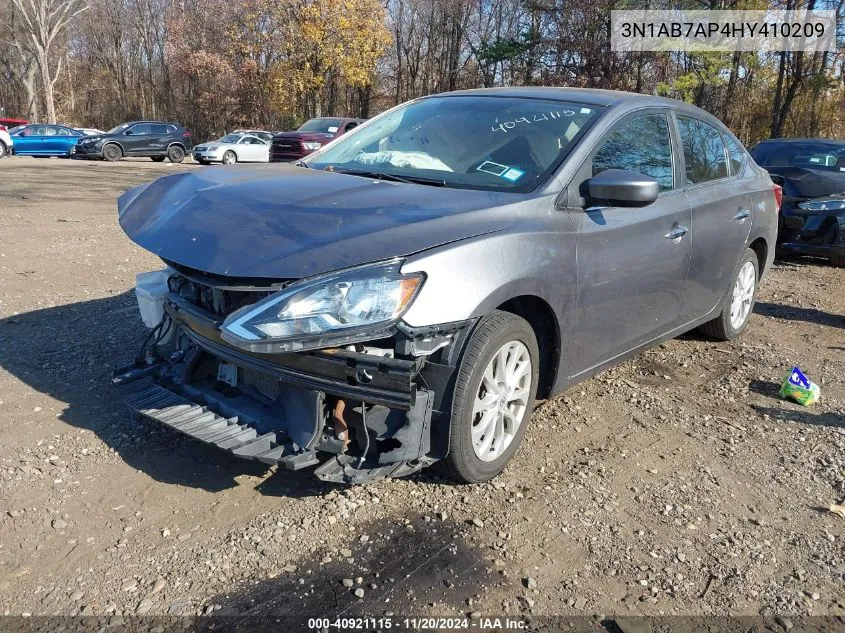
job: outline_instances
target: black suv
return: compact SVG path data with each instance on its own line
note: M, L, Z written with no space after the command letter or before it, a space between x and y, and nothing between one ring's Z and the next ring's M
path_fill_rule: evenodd
M150 157L153 161L160 162L166 159L178 164L192 148L191 134L178 124L155 121L136 121L119 125L103 134L83 137L78 141L73 157L104 159L108 161L116 161L126 156Z

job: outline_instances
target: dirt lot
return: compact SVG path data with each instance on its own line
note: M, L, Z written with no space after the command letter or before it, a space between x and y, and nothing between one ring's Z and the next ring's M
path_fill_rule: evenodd
M133 416L117 402L108 382L113 365L131 359L144 334L132 292L135 273L161 267L156 258L130 243L117 225L115 197L135 184L196 166L129 161L113 164L14 158L0 161L0 591L0 614L138 614L249 613L255 615L422 614L845 614L845 519L826 510L845 495L845 270L807 261L776 265L763 289L748 331L737 344L715 344L693 334L662 345L537 408L518 457L501 477L486 485L451 486L437 470L351 489L322 484L306 473L275 472L230 457ZM778 399L776 382L795 363L822 387L822 402L805 409Z

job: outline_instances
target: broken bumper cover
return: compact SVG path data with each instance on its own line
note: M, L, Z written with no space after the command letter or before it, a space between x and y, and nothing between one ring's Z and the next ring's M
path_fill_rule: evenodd
M219 336L219 321L196 306L171 299L165 309L178 329L179 349L168 359L149 364L139 363L115 371L113 381L130 409L193 438L244 458L296 470L317 465L315 475L326 482L359 483L383 477L408 475L442 458L445 450L434 438L433 426L440 414L441 395L434 390L448 383L452 368L432 363L426 379L419 380L422 361L379 356L337 349L287 354L252 354L231 346ZM338 400L345 402L349 437L340 439L335 431L333 412ZM221 363L233 369L237 382L222 383L217 372Z

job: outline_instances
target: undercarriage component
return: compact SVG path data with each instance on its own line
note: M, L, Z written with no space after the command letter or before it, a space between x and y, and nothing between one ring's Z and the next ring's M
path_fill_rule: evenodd
M432 391L415 390L414 405L407 411L364 402L349 407L343 399L327 402L325 393L295 386L271 376L259 375L241 367L236 367L234 384L218 380L220 366L230 367L229 363L196 348L193 352L173 354L172 359L147 366L134 365L116 371L113 380L130 409L173 429L239 457L294 470L324 464L319 476L325 480L350 483L411 473L436 460L427 456L431 445ZM341 417L348 417L345 441L335 435L338 410ZM365 408L371 413L365 426L362 414Z
M314 471L316 477L321 480L334 483L353 484L364 483L386 477L401 477L409 475L430 465L438 460L429 458L417 460L413 462L403 462L370 468L358 468L356 459L348 455L340 455L330 459Z

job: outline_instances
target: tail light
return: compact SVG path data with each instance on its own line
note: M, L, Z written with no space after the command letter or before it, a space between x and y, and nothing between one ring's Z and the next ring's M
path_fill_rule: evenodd
M772 188L774 195L777 207L777 212L781 212L780 211L782 205L783 195L783 190L781 186L773 183Z
M7 127L4 125L0 124L0 131L7 131Z
M183 138L186 138L191 137L191 133L189 131L185 131L183 134Z

